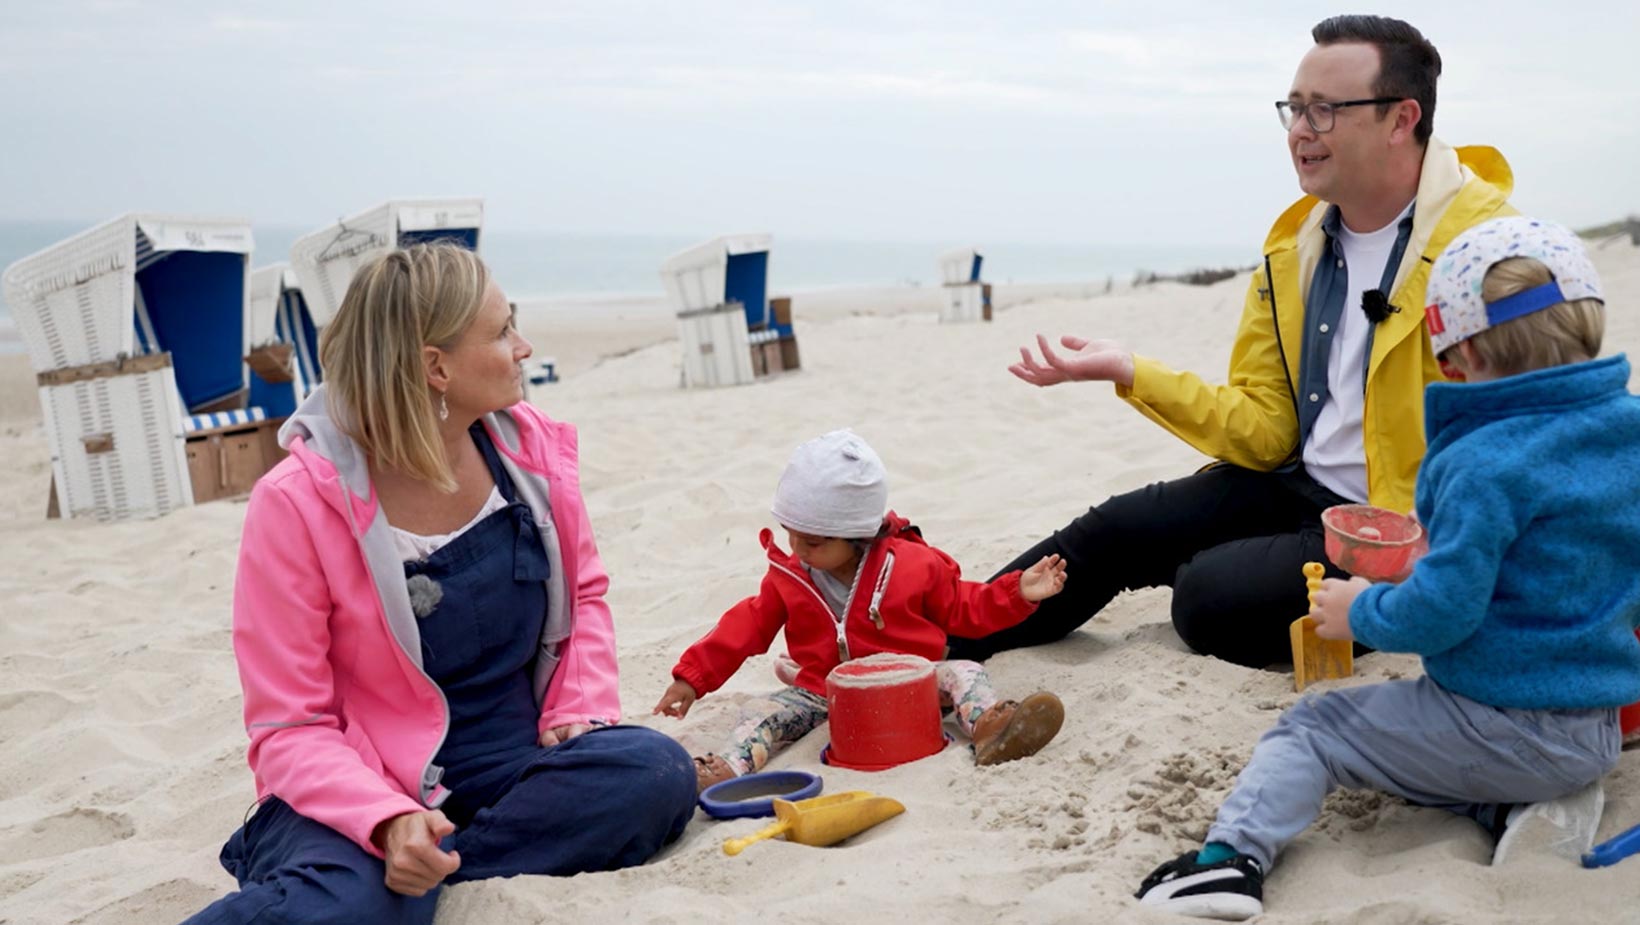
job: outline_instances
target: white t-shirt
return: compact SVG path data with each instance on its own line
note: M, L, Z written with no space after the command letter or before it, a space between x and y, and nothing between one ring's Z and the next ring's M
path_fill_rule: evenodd
M492 491L479 511L469 522L451 533L431 536L413 533L396 527L391 528L396 551L402 561L409 562L426 560L437 550L448 544L494 512L504 508L507 504L498 487L492 487Z
M1410 201L1405 209L1383 228L1368 233L1357 233L1340 223L1339 236L1347 271L1347 294L1331 342L1327 367L1328 393L1301 454L1305 469L1314 480L1334 492L1353 501L1365 502L1368 497L1363 426L1365 373L1371 323L1361 311L1363 292L1379 287L1399 233L1399 225L1412 209Z

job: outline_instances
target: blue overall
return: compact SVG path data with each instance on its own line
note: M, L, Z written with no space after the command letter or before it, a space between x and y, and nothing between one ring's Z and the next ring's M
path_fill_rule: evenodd
M452 715L447 738L433 762L445 768L442 784L452 792L440 808L457 827L441 847L459 852L462 866L445 883L522 874L566 875L640 865L681 833L694 811L696 775L689 755L670 738L640 727L600 727L552 748L539 747L532 673L545 617L550 564L530 507L522 503L487 434L476 424L473 435L508 506L484 518L424 561L405 563L406 576L425 575L443 589L435 608L419 620L424 668L445 694ZM269 797L223 847L220 861L242 886L197 915L188 923L271 922L432 922L438 891L414 899L386 889L384 863L332 829L300 815L276 797Z

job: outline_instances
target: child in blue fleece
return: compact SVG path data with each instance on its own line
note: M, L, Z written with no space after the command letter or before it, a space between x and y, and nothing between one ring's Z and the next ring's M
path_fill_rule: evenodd
M1139 900L1185 914L1238 920L1262 912L1262 876L1281 850L1318 816L1325 795L1337 787L1372 789L1474 817L1500 838L1493 863L1530 842L1573 857L1590 845L1604 803L1598 780L1616 765L1620 746L1618 707L1640 700L1640 579L1633 568L1640 529L1640 482L1633 451L1640 443L1640 400L1626 391L1631 368L1623 355L1597 360L1604 319L1598 280L1576 236L1558 225L1515 216L1482 223L1455 239L1432 268L1426 322L1434 351L1455 383L1431 384L1425 394L1426 453L1415 491L1416 510L1431 540L1429 551L1401 585L1326 580L1312 610L1320 636L1423 656L1424 677L1352 687L1303 699L1261 739L1200 848L1159 867L1140 887Z

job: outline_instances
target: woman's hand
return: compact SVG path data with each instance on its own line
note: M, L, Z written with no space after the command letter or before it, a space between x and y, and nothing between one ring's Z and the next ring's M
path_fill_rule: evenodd
M1035 603L1053 596L1063 589L1066 579L1066 564L1059 555L1054 554L1044 557L1021 574L1020 585L1020 593L1024 600Z
M685 717L699 695L688 682L676 678L663 695L652 712L680 718Z
M371 839L385 854L385 884L394 892L414 897L423 896L461 866L458 852L440 850L439 841L456 829L439 809L403 814L378 823Z
M1357 596L1372 585L1363 578L1353 577L1347 580L1326 579L1315 593L1310 615L1317 623L1316 633L1322 639L1353 641L1349 618L1351 605Z
M1113 340L1090 340L1072 335L1061 336L1060 344L1072 353L1062 356L1051 347L1047 338L1039 334L1036 342L1042 358L1039 363L1028 348L1020 348L1021 362L1009 366L1009 371L1022 380L1041 388L1072 380L1095 381L1110 381L1130 388L1134 378L1134 359L1132 353Z
M557 745L590 731L593 727L589 724L575 723L549 728L542 732L539 739L541 747L549 747Z

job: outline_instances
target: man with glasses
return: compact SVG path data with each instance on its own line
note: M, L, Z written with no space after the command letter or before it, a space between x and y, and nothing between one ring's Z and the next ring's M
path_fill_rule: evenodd
M980 640L951 639L951 658L983 659L997 651L1055 641L1082 625L1123 589L1172 586L1172 623L1193 650L1254 668L1290 660L1289 623L1308 609L1302 563L1325 560L1319 512L1335 503L1366 502L1400 511L1410 511L1414 480L1424 451L1422 388L1442 375L1421 322L1429 264L1454 237L1470 226L1514 211L1507 203L1513 177L1500 153L1485 147L1453 149L1431 135L1441 57L1416 28L1395 19L1354 15L1329 18L1311 30L1316 44L1301 61L1287 98L1275 104L1304 197L1277 218L1249 286L1225 385L1215 385L1109 342L1066 335L1057 346L1038 336L1040 358L1025 348L1011 372L1037 387L1077 380L1113 382L1118 395L1148 417L1217 461L1199 473L1108 499L1020 555L1004 572L1058 553L1070 569L1065 589L1020 625Z

